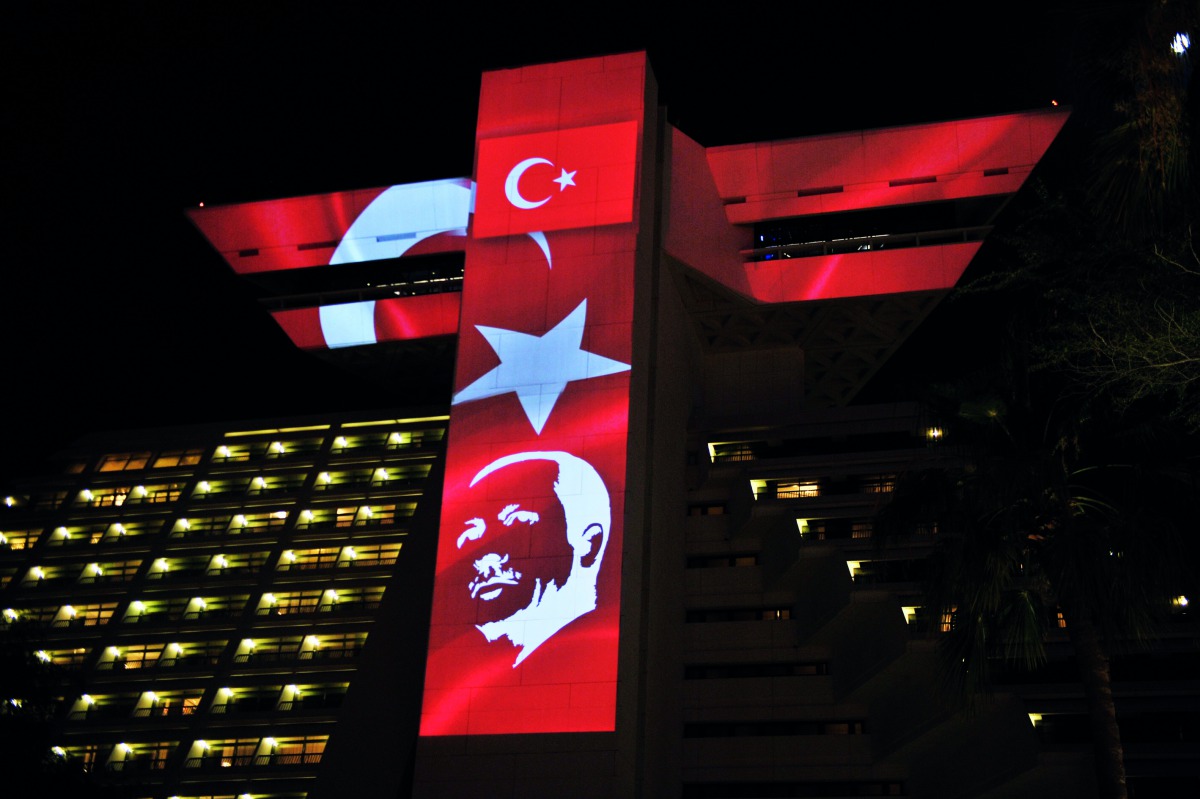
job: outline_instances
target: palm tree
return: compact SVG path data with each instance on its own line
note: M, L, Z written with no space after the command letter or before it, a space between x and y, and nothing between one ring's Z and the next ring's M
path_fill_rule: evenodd
M962 296L1012 310L1001 360L984 376L963 378L939 399L961 449L961 467L912 475L901 482L878 522L884 534L935 520L943 534L932 563L929 606L945 613L941 641L947 676L968 697L979 697L1000 664L1035 669L1046 661L1046 637L1057 630L1071 641L1087 703L1101 797L1126 797L1121 737L1112 695L1110 656L1149 641L1178 584L1182 545L1175 532L1188 517L1179 506L1197 495L1195 476L1170 466L1183 435L1200 432L1200 313L1196 300L1200 263L1193 237L1199 185L1192 178L1197 142L1189 126L1191 55L1170 49L1176 31L1200 34L1200 6L1192 0L1140 0L1079 11L1083 51L1074 54L1076 93L1070 136L1075 137L1018 203L1020 225L996 242L1007 246L986 276L976 276ZM1174 441L1145 437L1165 417L1178 423Z
M1162 465L1110 459L1126 448L1109 425L1100 436L1096 422L1081 415L1040 418L1026 405L1008 403L995 394L963 399L954 402L954 424L962 455L959 468L925 471L900 480L891 503L880 512L879 526L884 534L909 529L914 522L937 522L941 540L932 557L927 605L939 612L938 630L946 677L969 703L980 701L998 665L1033 670L1046 662L1046 638L1055 630L1066 634L1074 651L1088 711L1100 795L1108 799L1126 798L1123 752L1112 688L1110 654L1152 641L1157 617L1169 610L1179 558L1176 536L1177 497Z

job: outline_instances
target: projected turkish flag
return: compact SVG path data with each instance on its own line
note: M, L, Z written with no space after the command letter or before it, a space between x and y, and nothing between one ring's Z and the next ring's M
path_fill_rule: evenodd
M629 120L641 103L644 54L485 74L479 134L534 126L535 131L480 139L475 216L466 250L460 326L421 726L422 736L603 731L615 729L626 462L633 325L633 286L637 231L633 225L640 122ZM606 120L612 123L579 126L578 117Z
M638 122L627 122L483 140L479 143L476 210L473 232L477 238L538 231L549 231L630 222L633 214Z

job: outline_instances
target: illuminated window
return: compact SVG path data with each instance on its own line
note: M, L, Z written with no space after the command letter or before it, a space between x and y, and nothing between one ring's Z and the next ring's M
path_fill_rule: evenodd
M320 604L317 608L318 612L336 612L341 615L372 611L378 608L385 589L381 586L369 586L338 589L337 591L330 589L322 592Z
M107 623L115 612L116 602L108 603L93 603L62 606L52 624L55 627L98 626Z
M258 665L283 661L294 660L301 656L301 650L304 645L302 635L280 638L243 639L239 645L238 649L234 656L234 664L241 664Z
M259 496L290 491L300 488L304 480L304 475L300 474L292 475L275 475L268 477L260 475L253 477L246 488L246 493L251 496Z
M774 497L781 499L807 498L819 496L820 492L818 483L811 481L805 482L781 482L774 485L775 492Z
M103 456L100 461L97 470L103 472L145 469L151 457L151 452L139 452L137 453L129 453L111 454Z
M13 551L26 549L32 546L37 540L41 533L40 530L24 529L26 530L7 530L0 533L0 551Z
M89 772L95 769L101 760L100 751L101 747L98 743L76 746L54 747L55 754L62 752L60 756L75 764L85 772Z
M260 761L258 765L270 764L275 765L314 765L319 763L325 748L328 736L304 736L302 737L281 737L276 740L268 761L264 762Z
M215 555L210 559L207 570L208 574L252 574L258 572L269 557L269 551L260 551L256 552L239 552Z
M153 462L153 468L167 468L194 465L200 463L203 453L201 449L191 449L187 450L179 450L162 452Z
M388 526L394 524L397 515L409 517L415 508L415 503L398 505L394 504L371 505L340 507L336 509L336 527L367 527Z
M227 462L239 462L249 460L251 455L249 445L228 445L224 444L217 447L214 453L213 461L218 463Z
M730 443L709 443L708 448L711 461L715 463L722 462L738 462L755 460L755 456L750 442L734 442Z
M279 559L278 570L309 570L330 568L336 565L341 551L338 547L295 550L289 550Z
M226 768L251 766L260 742L259 738L243 738L241 739L211 740L195 743L185 762L185 768L198 768L210 765Z
M275 603L258 609L259 615L287 615L315 613L321 603L322 591L318 590L287 592L274 593Z
M235 618L240 615L248 599L247 595L233 596L195 597L190 600L182 616L183 620L207 620L229 618Z
M857 521L851 523L851 539L868 539L873 537L873 523L869 521Z
M69 714L69 719L75 721L87 719L97 711L97 702L95 698L90 695L85 693L80 696L75 702Z
M287 511L266 511L264 512L181 519L177 521L171 533L173 537L215 537L248 533L255 533L283 527L286 523Z
M320 491L327 491L357 487L365 487L371 485L374 471L369 469L362 469L320 473L313 489Z
M40 566L34 566L27 570L25 577L21 584L25 587L34 587L40 585L47 579L48 575L47 570ZM51 569L51 576L55 578L60 576L60 570L56 569Z
M333 660L353 658L359 654L367 638L367 633L347 633L305 637L299 655L302 660Z
M74 626L84 626L81 619L78 625L74 625L74 618L75 609L71 606L43 605L41 606L30 606L22 608L5 608L2 614L3 621L10 624L19 621L27 622L40 627L51 626L61 627Z
M338 565L342 567L358 567L358 568L393 565L397 559L402 545L399 543L391 544L369 545L344 548Z
M93 507L118 507L123 505L128 498L132 487L111 487L92 489L85 489L79 493L79 501Z
M161 657L157 665L161 668L166 668L186 670L193 669L209 669L217 664L227 645L226 641L222 639L208 641L190 642L185 644L175 643L169 643L163 648Z
M198 691L187 692L183 691L158 692L147 691L142 694L132 713L132 718L155 718L189 716L197 711L203 694Z
M79 583L122 582L127 582L135 578L141 564L140 560L121 561L100 563L91 563L84 567L79 579Z
M110 487L103 487L82 491L79 499L92 507L121 507L127 502L133 503L154 504L173 502L181 496L182 484L168 484Z
M155 666L164 652L164 647L160 644L133 644L122 648L119 659L116 659L122 663L122 668L126 670L136 670Z
M405 449L421 447L425 444L441 441L444 437L444 428L402 431L393 431L387 438L387 449Z
M798 530L802 541L822 541L826 540L828 532L826 520L820 519L807 519L801 518L796 520Z
M36 654L41 661L59 668L71 670L77 669L83 666L88 656L89 648L82 648L39 650Z
M940 616L939 623L939 631L945 633L951 632L955 630L957 607L952 607L943 611Z

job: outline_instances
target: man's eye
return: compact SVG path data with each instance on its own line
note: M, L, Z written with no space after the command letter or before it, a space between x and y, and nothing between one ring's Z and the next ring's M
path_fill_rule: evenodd
M481 518L474 518L466 521L467 529L457 538L457 548L461 548L467 541L475 541L482 537L486 529L486 524Z
M506 518L504 522L506 526L510 526L517 521L528 524L533 524L538 522L540 518L535 511L519 510Z

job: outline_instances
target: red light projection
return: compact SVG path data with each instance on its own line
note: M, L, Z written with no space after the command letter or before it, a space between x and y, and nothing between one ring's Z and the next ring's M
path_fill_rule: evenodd
M943 291L952 288L980 247L979 241L923 245L901 250L878 250L745 262L745 251L750 249L749 225L763 221L923 203L1012 194L1018 190L1066 122L1068 111L1052 110L772 142L704 148L673 130L670 194L663 248L692 268L755 301L765 303L809 301L921 291Z
M430 182L192 210L188 215L235 271L244 274L385 260L410 255L463 251L474 185L466 178ZM272 312L273 317L297 346L306 349L331 349L457 333L459 302L458 295L430 295L370 300Z
M817 300L948 289L953 287L981 246L980 241L908 249L875 251L757 262L745 265L751 296L760 301L772 303Z
M457 334L461 298L457 292L386 299L344 304L343 316L355 316L357 324L339 334L326 327L331 311L339 306L310 307L272 312L272 316L298 347L311 350L327 349L342 346L357 346L392 341L410 340Z
M770 219L967 197L1015 193L1067 121L1069 111L1053 110L770 142L707 148L708 161L730 223L745 224Z
M633 215L638 123L628 122L483 140L479 143L478 192L473 233L478 238L536 231L546 231L630 222Z
M388 259L402 256L420 242L424 253L462 251L462 241L452 236L465 236L471 199L471 182L465 178L429 182L190 210L187 215L236 272L243 274ZM426 242L430 238L447 233L452 235Z
M630 96L613 92L605 70L617 70L640 104L643 82L626 79L635 62L644 80L644 55L485 74L479 133L505 127L488 109L517 121L505 137L480 141L477 212L467 250L460 334L421 726L423 736L614 730L615 721L626 454L632 350L632 287L637 234L632 223L640 121L630 117ZM597 213L603 198L616 198L620 221ZM562 129L584 107L596 124ZM576 188L582 200L573 206L565 201ZM533 228L521 221L521 213L535 214ZM495 103L497 93L524 103Z

